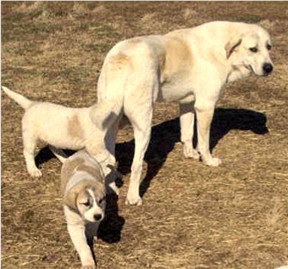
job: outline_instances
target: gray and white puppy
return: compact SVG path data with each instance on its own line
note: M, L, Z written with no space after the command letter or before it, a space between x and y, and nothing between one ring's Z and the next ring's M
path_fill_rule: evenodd
M68 231L72 241L80 257L82 265L82 269L94 269L96 266L93 254L88 244L97 234L99 224L103 219L105 214L106 198L106 193L104 181L104 174L100 164L84 150L81 150L69 157L63 164L61 171L61 192L63 196L64 210Z

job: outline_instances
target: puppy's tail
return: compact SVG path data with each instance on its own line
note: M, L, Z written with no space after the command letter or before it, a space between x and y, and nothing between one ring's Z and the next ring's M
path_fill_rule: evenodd
M11 98L23 108L26 110L26 109L34 102L30 100L22 95L19 94L11 90L6 87L2 86L2 90Z
M90 117L92 121L98 128L102 130L106 130L110 128L110 127L117 119L120 115L122 111L122 103L120 100L116 101L117 100L113 101L104 100L92 106L90 113Z

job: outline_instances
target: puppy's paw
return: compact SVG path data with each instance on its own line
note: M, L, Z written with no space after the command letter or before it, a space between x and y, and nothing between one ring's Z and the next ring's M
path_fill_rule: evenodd
M33 177L37 177L35 178L40 177L42 176L42 172L37 168L33 169L29 169L28 173L29 171L29 174Z
M184 146L183 151L185 158L190 158L198 160L200 159L200 155L197 150L194 149L190 147L190 148Z
M142 200L140 196L138 195L133 196L131 195L129 196L128 194L125 202L126 205L135 205L139 206L142 205Z
M211 166L215 167L219 166L222 162L219 158L210 158L207 160L203 160L203 163L209 166Z

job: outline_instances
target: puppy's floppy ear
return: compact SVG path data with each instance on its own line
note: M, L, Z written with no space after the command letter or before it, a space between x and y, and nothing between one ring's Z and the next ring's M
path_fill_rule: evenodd
M236 36L230 40L225 46L226 54L227 60L233 52L241 43L242 42L242 38L238 36L237 38Z
M77 185L76 185L65 194L64 193L63 201L64 205L65 205L74 210L78 212L77 203L78 190Z

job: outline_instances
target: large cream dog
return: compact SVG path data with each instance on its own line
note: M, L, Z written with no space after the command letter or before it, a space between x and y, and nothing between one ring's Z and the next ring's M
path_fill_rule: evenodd
M104 178L104 174L100 164L85 151L81 150L69 157L64 163L61 170L61 190L63 198L65 218L66 217L68 231L72 241L80 257L83 269L92 269L96 267L92 252L88 243L88 241L93 242L93 237L97 236L98 227L105 214L106 194Z
M38 102L30 100L22 95L10 90L6 87L1 86L4 92L21 106L25 109L22 121L23 150L27 168L30 175L34 177L38 177L42 175L41 171L36 166L34 156L34 152L38 139L50 145L50 148L57 157L63 162L66 157L62 149L79 150L84 148L102 164L106 174L112 171L106 166L106 162L114 162L114 160L110 161L109 157L115 158L108 154L104 146L104 141L103 130L109 126L113 121L113 110L114 104L103 102L90 107L80 108L72 108L48 102ZM99 125L99 129L92 121L90 115L93 111L94 121L99 121L104 124Z
M107 101L116 103L119 108L119 117L124 113L130 121L134 130L135 144L135 151L131 171L131 177L127 197L127 203L140 205L139 187L143 160L150 139L153 109L155 101L174 101L179 103L180 109L181 140L184 147L184 156L191 158L200 158L206 164L210 166L217 166L221 163L220 159L211 156L209 145L210 126L214 111L215 105L219 97L224 84L247 76L252 72L260 76L265 76L272 72L273 66L269 53L271 46L271 41L268 33L259 26L251 24L228 22L212 22L190 29L184 29L171 32L165 35L156 35L137 37L120 42L111 49L105 60L98 83L98 102ZM115 148L115 141L119 120L117 119L109 130L105 139L107 148L113 156ZM197 118L198 146L195 150L192 145L194 118L195 111Z

